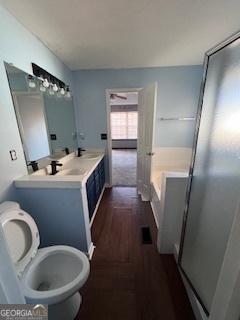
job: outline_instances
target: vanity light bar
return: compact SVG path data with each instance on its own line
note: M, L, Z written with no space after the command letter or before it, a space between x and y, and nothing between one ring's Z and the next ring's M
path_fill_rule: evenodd
M43 92L46 92L46 89L48 89L48 93L53 96L56 92L57 93L57 97L64 97L67 99L71 99L72 95L68 85L67 85L62 81L57 78L48 72L44 69L34 63L32 63L32 67L33 73L41 82L39 89Z
M32 63L32 67L33 73L36 77L43 79L47 79L48 81L54 85L55 83L58 87L62 88L64 88L66 87L65 83L54 76L45 70L34 63Z

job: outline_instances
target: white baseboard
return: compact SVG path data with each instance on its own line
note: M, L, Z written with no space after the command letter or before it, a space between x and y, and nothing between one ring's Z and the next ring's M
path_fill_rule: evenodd
M97 203L92 217L90 223L90 229L92 225L98 209L100 203L104 192L106 187L106 184L104 184L104 186L100 195Z

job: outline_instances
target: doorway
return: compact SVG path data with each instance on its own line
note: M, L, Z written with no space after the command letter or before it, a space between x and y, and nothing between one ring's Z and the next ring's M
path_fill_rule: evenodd
M110 110L110 131L111 149L112 171L112 186L136 186L137 162L137 147L138 125L138 91L113 91L109 93Z
M149 201L151 198L151 171L153 151L154 132L154 128L156 117L157 83L152 83L142 88L120 89L106 89L107 122L108 150L109 186L118 185L126 186L135 185L143 201ZM113 139L115 133L121 135L123 131L125 135L125 139ZM126 140L127 147L121 145L122 149L128 149L126 153L121 149L119 143L124 142L116 140ZM132 97L135 95L135 102L131 104L128 100L128 95ZM117 168L120 174L116 174L113 181L113 171ZM135 146L130 145L131 141L131 133L135 141ZM131 105L131 109L126 111L125 105ZM111 115L115 112L120 113L126 113L123 115ZM115 122L116 129L111 125ZM136 150L131 153L130 149ZM132 109L134 104L136 110ZM121 120L125 124L121 125ZM131 121L133 125L128 125Z

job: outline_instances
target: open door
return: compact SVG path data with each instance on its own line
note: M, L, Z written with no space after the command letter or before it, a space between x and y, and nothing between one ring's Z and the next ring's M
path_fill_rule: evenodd
M149 201L151 193L151 170L153 151L154 129L156 108L157 92L157 83L153 83L145 87L139 91L138 118L138 136L137 159L137 186L138 192L141 196L143 201Z

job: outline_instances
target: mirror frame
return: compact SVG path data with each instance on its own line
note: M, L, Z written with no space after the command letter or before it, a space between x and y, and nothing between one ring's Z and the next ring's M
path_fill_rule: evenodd
M16 106L16 94L37 94L41 97L44 105L44 93L36 89L31 91L26 89L26 92L20 91L16 91L12 90L11 80L9 76L8 67L12 67L21 72L26 76L32 76L35 80L36 78L37 88L42 78L39 78L35 73L31 74L23 70L11 63L4 60L4 66L8 84L9 90L11 96L12 104L14 110L15 118L18 129L20 139L27 169L30 174L32 171L28 169L28 164L31 162L27 158L28 151L26 149L24 139L22 132L21 124L18 118L18 114ZM48 140L49 150L49 155L45 157L34 160L38 162L40 161L49 160L49 165L52 160L56 160L54 156L52 144L51 143L50 134L45 107L44 108L44 117L46 124L46 128ZM74 101L72 91L70 98L63 96L58 99L66 99L71 101L73 113L75 130L74 130L76 137L74 140L76 140L76 148L72 149L74 151L78 148L77 129L76 123ZM32 67L37 68L37 70L44 70L45 74L49 75L51 76L50 80L55 79L59 86L66 88L69 90L69 86L43 69L32 63ZM40 163L39 170L42 166ZM61 157L65 156L63 154ZM59 98L53 97L57 99Z

